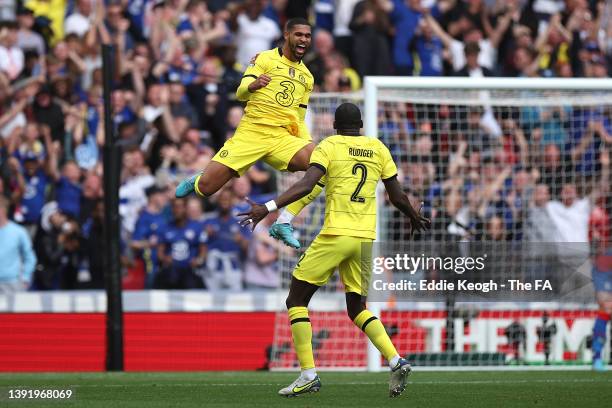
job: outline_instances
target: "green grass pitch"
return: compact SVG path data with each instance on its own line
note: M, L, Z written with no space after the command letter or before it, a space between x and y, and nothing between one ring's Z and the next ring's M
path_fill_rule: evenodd
M53 406L98 407L261 407L269 408L278 407L436 407L471 408L534 407L575 408L612 406L612 373L594 373L585 371L435 372L420 372L415 368L407 389L401 397L391 400L387 395L387 373L352 373L320 372L323 386L320 392L289 399L276 396L277 390L295 379L296 373L240 372L173 373L95 373L73 374L56 373L40 374L0 374L0 407L30 407ZM7 400L8 390L16 387L34 389L72 389L75 393L71 401L27 400Z

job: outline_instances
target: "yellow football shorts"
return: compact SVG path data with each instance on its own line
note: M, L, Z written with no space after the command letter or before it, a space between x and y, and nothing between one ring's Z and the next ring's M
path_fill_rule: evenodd
M353 292L365 296L367 294L371 273L372 239L334 235L318 235L300 259L294 269L293 276L298 279L319 286L325 285L338 267L340 276L345 288L345 292Z
M297 152L312 142L311 137L305 138L292 135L287 127L258 124L253 124L243 119L240 123L233 136L225 142L223 146L212 159L231 168L241 176L258 160L263 160L277 170L286 171L290 161Z

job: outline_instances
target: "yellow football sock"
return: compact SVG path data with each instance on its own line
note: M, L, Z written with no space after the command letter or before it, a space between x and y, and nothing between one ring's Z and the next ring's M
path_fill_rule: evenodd
M381 353L387 361L394 357L398 354L381 321L368 310L367 309L360 312L354 320L354 324L362 330L367 335L370 340Z
M294 216L297 216L302 210L302 209L315 200L322 191L325 186L322 182L318 182L310 193L306 196L297 201L290 204L286 207L287 212L288 212Z
M293 307L288 309L289 321L290 323L294 346L302 370L311 369L315 367L312 346L312 327L308 315L308 311L306 307Z
M205 195L201 193L198 186L200 178L202 177L202 174L201 174L197 176L195 180L194 191L195 189L196 194L203 197Z

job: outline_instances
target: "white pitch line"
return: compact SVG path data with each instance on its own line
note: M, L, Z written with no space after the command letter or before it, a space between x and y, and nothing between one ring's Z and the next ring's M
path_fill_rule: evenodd
M465 385L474 384L478 385L487 384L495 385L504 384L547 383L612 383L612 379L560 379L524 380L519 379L515 380L476 380L422 381L408 381L412 385ZM211 387L236 386L281 386L285 384L281 383L199 383L181 383L171 384L155 383L155 387L192 387L197 386L202 387L213 386ZM118 384L101 384L97 385L91 384L79 384L77 385L69 385L70 388L105 387L125 388L135 386L151 386L147 384L130 385ZM324 382L325 385L377 385L386 384L386 382ZM22 387L17 385L16 387Z

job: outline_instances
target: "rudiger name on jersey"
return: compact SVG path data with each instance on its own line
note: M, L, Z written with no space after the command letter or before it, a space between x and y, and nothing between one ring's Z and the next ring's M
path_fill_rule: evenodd
M349 150L349 154L350 156L359 157L365 157L372 158L374 154L374 151L369 149L356 148L350 147Z

